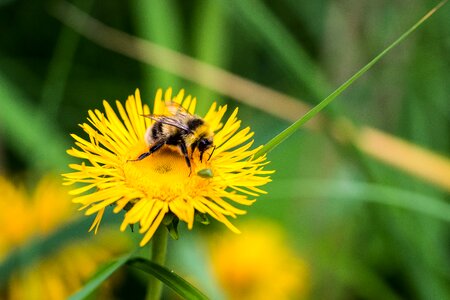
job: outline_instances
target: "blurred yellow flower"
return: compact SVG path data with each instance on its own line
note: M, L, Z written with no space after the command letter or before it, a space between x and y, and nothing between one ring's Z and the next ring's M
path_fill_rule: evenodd
M83 205L81 209L87 209L86 215L97 214L91 228L97 231L106 207L115 204L114 212L127 211L120 228L123 232L128 225L138 223L140 233L144 235L140 245L144 245L150 240L166 214L171 214L188 224L188 228L192 229L196 212L207 214L224 224L234 232L240 232L227 218L247 213L231 204L251 205L255 201L247 197L256 197L265 191L258 188L271 180L267 175L272 172L263 170L266 160L265 156L253 157L259 148L251 150L253 133L249 127L240 130L241 121L237 120L237 108L223 124L221 121L228 107L217 107L214 102L203 120L207 127L210 135L214 134L212 147L207 150L206 159L202 159L199 146L195 148L187 147L190 152L185 158L174 146L165 145L146 158L138 161L135 160L150 149L144 138L147 130L156 121L145 117L150 115L150 108L141 102L138 89L134 96L130 96L124 106L117 100L116 104L120 118L108 103L104 101L104 113L98 110L89 111L88 122L80 125L88 136L87 140L72 134L77 148L68 149L69 155L85 160L81 163L69 165L75 171L64 175L68 184L82 183L86 186L72 190L72 195L80 195L73 200ZM194 115L196 99L189 96L185 97L183 89L173 98L172 90L168 89L163 96L162 90L158 90L153 105L152 119L166 116L166 131L184 130L172 124L175 115L170 110L170 105L177 104L185 115ZM191 138L197 135L186 130L184 134ZM212 176L200 176L204 170L208 170ZM186 160L190 160L191 168L186 165Z
M67 194L67 190L50 178L45 178L39 182L31 196L23 186L16 186L4 177L0 177L0 189L2 192L2 197L0 197L0 230L1 234L0 245L0 257L13 248L21 245L32 236L47 234L63 222L67 222L73 214L73 210L70 204L70 199Z
M298 257L292 248L288 248L282 229L269 222L254 221L247 224L242 224L242 235L231 235L227 233L214 236L210 244L210 256L213 273L228 299L237 299L256 300L275 299L279 300L288 299L301 299L306 296L309 285L309 269L305 261Z
M128 242L123 238L119 239L110 235L104 235L94 240L77 240L66 244L52 253L14 271L3 290L0 290L1 299L64 299L81 287L84 282L91 276L101 263L105 262L117 254L126 250ZM67 190L62 187L61 182L48 177L41 180L30 196L24 187L18 187L3 177L0 177L0 189L2 193L0 200L0 264L8 254L18 250L30 240L43 237L53 232L73 218L74 212Z

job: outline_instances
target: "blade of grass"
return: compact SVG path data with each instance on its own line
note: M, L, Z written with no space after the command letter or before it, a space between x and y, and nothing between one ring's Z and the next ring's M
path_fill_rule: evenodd
M65 154L65 151L69 146L57 128L47 118L45 114L33 107L32 102L15 87L4 75L0 73L0 124L7 140L9 141L15 151L30 165L41 171L49 171L48 169L61 171L68 162L68 158Z
M48 67L48 71L43 85L41 99L41 107L50 119L55 120L63 97L67 81L80 38L80 35L67 27L62 27L54 50L54 53ZM95 0L84 0L82 1L78 1L74 4L84 6L87 11L89 12Z
M286 180L284 181L274 182L270 185L277 190L276 196L281 197L285 197L290 196L289 192L294 185L296 190L300 190L302 197L336 199L346 201L354 201L371 202L404 209L411 211L420 213L445 222L450 222L450 205L434 197L419 193L407 190L378 184L350 181L310 180Z
M205 295L196 288L179 276L172 271L164 267L142 258L135 258L130 260L127 264L133 267L141 270L159 279L178 294L185 299L209 299Z
M193 37L194 41L193 43L196 58L204 62L219 66L225 66L230 58L230 54L229 47L233 44L230 40L230 31L224 13L222 5L217 1L198 2L195 8L195 22ZM198 98L196 109L199 115L203 115L207 112L212 101L216 101L217 93L207 89L194 85L194 89L191 93ZM208 72L202 75L208 77Z
M444 299L448 298L449 292L449 274L448 245L445 240L448 232L448 226L445 227L425 219L414 216L400 215L392 211L382 211L382 218L387 221L380 226L389 233L388 241L391 245L395 245L400 249L408 249L408 251L398 251L393 259L394 261L398 261L401 265L412 294L417 295L417 299ZM440 248L445 251L444 255L440 257L439 252ZM429 257L434 257L431 261Z
M338 88L309 111L302 117L296 121L272 139L254 155L257 157L267 153L281 143L322 110L326 107L338 96L350 86L351 84L365 73L376 63L391 50L400 43L420 26L448 1L447 0L441 2L431 10L423 17L391 44L349 79L340 86Z
M200 299L198 300L209 299L203 293L172 271L160 265L140 257L134 257L137 252L136 250L122 256L116 260L108 263L98 270L87 283L87 284L69 298L71 300L80 300L85 299L101 285L106 280L115 272L124 265L126 264L130 266L141 270L155 277L172 289L178 294L185 299Z
M93 292L106 280L116 271L126 263L135 252L133 251L120 257L116 260L108 263L98 270L90 280L78 291L74 294L69 297L69 300L81 300L85 299Z
M387 300L398 300L402 299L383 279L379 274L357 259L353 257L349 257L346 255L341 253L338 259L335 254L330 260L328 258L326 268L334 270L330 271L345 284L355 290L355 294L361 299L374 300L382 299Z
M233 15L241 15L243 20L247 22L252 28L251 34L259 34L266 43L262 47L269 47L273 49L275 53L274 57L285 61L285 66L293 72L298 80L304 84L316 100L321 99L326 95L325 91L329 90L327 81L319 69L303 48L269 9L265 6L263 1L247 0L248 1L233 0L230 6L230 1L224 1L227 7L233 10Z
M298 20L302 20L303 30L305 30L308 37L314 39L314 42L319 42L323 35L325 19L324 16L327 12L328 6L328 2L325 0L321 0L312 2L308 1L288 0L282 0L283 4L287 6L287 9L295 15ZM301 5L307 3L305 2L309 2L308 5Z
M431 214L423 215L404 214L400 211L387 209L381 206L373 209L371 214L378 220L377 225L379 229L387 234L385 238L388 245L396 245L396 249L392 251L393 259L398 262L410 290L419 297L424 299L430 297L434 299L446 298L448 294L448 287L449 273L448 246L445 241L448 230L448 222L435 222L440 219L426 218ZM391 168L369 160L367 166L373 180L386 186L396 186L408 191L418 195L433 195L434 199L449 206L445 200L446 194L434 189L422 188L415 179L396 175ZM404 198L404 202L408 201L411 206L416 205L420 208L425 204L430 205L433 201L418 202L413 199ZM450 214L448 208L435 207L435 212L448 216ZM397 197L386 194L384 195L392 198ZM413 190L424 192L418 193L411 192Z
M182 38L184 34L181 32L180 15L177 4L172 0L164 1L133 1L132 5L135 24L138 34L147 40L150 40L156 43L175 50L179 50L183 44ZM143 71L146 86L153 87L166 87L170 86L177 90L179 86L179 78L163 69L156 69L147 65L143 65ZM162 26L162 24L167 24L167 26ZM156 81L157 86L154 85Z

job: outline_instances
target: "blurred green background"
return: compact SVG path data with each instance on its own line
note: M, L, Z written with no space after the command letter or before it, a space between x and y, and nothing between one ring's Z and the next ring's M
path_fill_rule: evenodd
M310 265L309 299L450 299L449 214L448 191L366 156L351 146L337 143L332 134L333 128L325 127L317 131L301 130L269 154L270 168L277 170L267 188L269 193L258 200L239 221L263 218L277 223L285 229L289 245ZM438 2L434 1L325 1L284 0L280 1L174 1L84 1L71 2L106 25L198 59L313 105L330 93L400 35ZM12 178L25 177L37 181L42 174L67 172L70 160L64 151L73 145L69 133L83 134L77 124L84 122L89 109L102 108L102 99L123 101L138 87L145 102L151 103L157 88L184 89L199 99L199 113L204 112L213 100L240 107L240 118L255 131L256 144L264 144L290 123L252 105L241 103L203 85L107 49L66 27L56 18L62 11L54 9L60 2L5 0L0 3L0 172ZM323 113L332 121L344 116L357 124L371 126L448 157L449 149L450 7L446 4L441 10L344 93ZM200 278L206 294L219 295L220 289L205 269L205 257L191 253L199 250L205 229L199 225L191 232L184 230L180 241L170 241L168 265L184 275ZM421 212L442 206L441 217ZM79 231L87 231L87 225L83 223Z

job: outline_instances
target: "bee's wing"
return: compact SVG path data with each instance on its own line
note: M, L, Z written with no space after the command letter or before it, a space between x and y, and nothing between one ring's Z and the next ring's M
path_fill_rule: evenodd
M186 116L187 115L191 115L186 109L179 104L175 102L169 102L171 103L166 103L166 106L169 112L173 115L182 115Z
M142 115L145 117L149 118L153 120L161 123L164 124L176 127L180 129L185 130L189 132L191 132L191 130L187 125L172 117L158 115L154 115L150 114L151 115Z

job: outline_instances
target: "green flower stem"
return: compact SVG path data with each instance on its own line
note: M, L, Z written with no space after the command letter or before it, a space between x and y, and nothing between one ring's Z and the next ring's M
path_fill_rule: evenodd
M162 266L164 266L167 249L168 231L165 226L160 226L157 230L152 238L152 244L151 261ZM161 281L155 277L151 276L148 285L147 297L145 298L148 300L159 300L161 296L162 290L163 285Z

